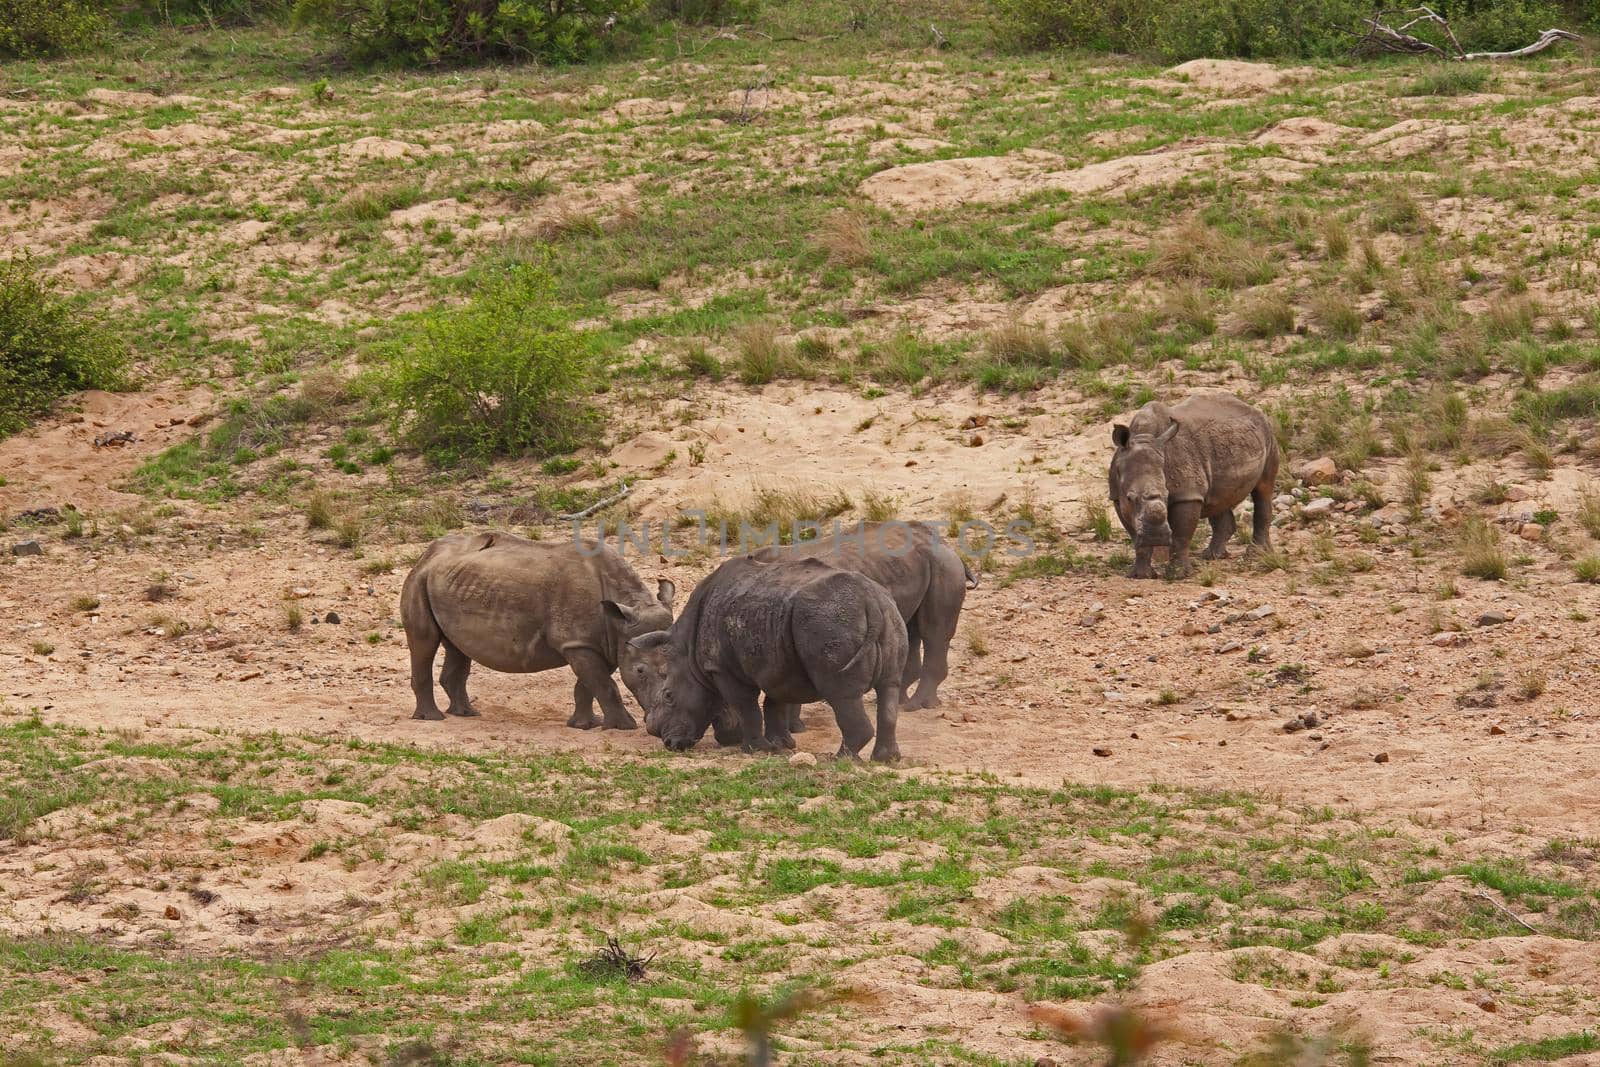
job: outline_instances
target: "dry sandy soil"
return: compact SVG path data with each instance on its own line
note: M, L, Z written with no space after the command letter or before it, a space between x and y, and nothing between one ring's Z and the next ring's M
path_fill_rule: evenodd
M1020 576L999 556L967 600L943 707L902 716L903 766L878 778L1048 791L1072 786L1245 795L1275 819L1310 828L1318 811L1339 828L1446 852L1442 864L1573 856L1561 869L1593 902L1600 805L1600 586L1573 581L1571 560L1593 546L1571 520L1594 479L1593 453L1575 448L1541 471L1515 457L1454 459L1435 470L1418 519L1401 506L1405 461L1380 455L1335 479L1336 506L1307 516L1312 486L1279 511L1277 570L1235 556L1181 582L1138 582L1119 576L1123 536L1096 542L1085 509L1102 498L1111 424L1103 398L1065 378L1016 396L949 382L877 390L826 382L660 385L646 410L617 397L605 479L574 475L572 485L637 482L626 514L658 531L683 508L738 505L761 490L892 498L900 518L1033 517L1063 573ZM382 533L354 552L306 530L299 500L152 501L127 481L135 466L188 436L245 384L221 377L198 389L154 370L143 392L89 395L0 446L2 545L37 536L44 554L0 561L0 725L80 728L130 744L225 751L259 735L283 735L331 775L371 772L322 746L353 741L512 761L562 752L621 782L662 765L659 742L645 734L567 730L571 677L474 675L479 720L413 721L396 596L423 538ZM138 950L251 956L273 937L321 951L358 935L395 948L431 945L487 906L416 896L417 878L447 859L514 860L542 840L558 858L572 846L568 827L529 815L449 815L425 834L402 832L382 806L315 797L276 822L219 809L208 783L186 810L155 815L131 841L102 805L61 806L0 850L0 930L22 939L63 931ZM1353 1022L1384 1063L1481 1062L1490 1050L1592 1029L1600 1020L1594 929L1555 931L1553 916L1527 906L1494 936L1447 935L1426 943L1348 929L1301 951L1174 935L1125 996L1181 1027L1154 1063L1225 1063L1286 1021L1307 1034ZM929 1062L1096 1062L1093 1053L1056 1044L1023 1016L1024 992L966 983L932 957L947 934L976 956L1006 953L994 932L887 918L888 891L815 887L806 919L729 898L732 873L681 887L642 875L611 886L650 902L616 929L658 933L663 919L725 940L680 944L742 982L809 973L876 995L840 1035L819 1024L787 1046L794 1061ZM1424 152L1461 152L1463 167L1592 165L1598 99L1559 72L1537 114L1507 118L1515 163L1465 152L1445 118L1396 118L1376 131L1295 115L1231 139L1193 138L1088 164L1033 150L909 162L874 172L853 195L893 216L1056 193L1133 195L1223 167L1262 185L1301 176L1335 156L1386 166ZM238 277L207 310L215 330L258 341L251 316L279 271L316 273L335 245L240 225L164 236L145 253L180 264L227 262ZM1014 299L981 282L885 301L880 336L909 325L936 339L1023 320L1053 328L1110 301L1107 282L1081 282ZM1154 862L1181 845L1099 843L1062 820L1057 844L985 876L963 906L989 915L1017 899L1059 895L1088 917L1115 891L1159 897L1126 875L1063 879L1057 860ZM944 154L933 103L981 91L981 79L928 66L881 81L841 78L856 114L827 120L841 142L899 140L880 154ZM503 240L575 211L627 221L639 176L625 173L525 213L442 198L395 210L381 225L397 248L441 227ZM186 101L201 119L96 139L102 159L119 160L153 137L164 165L212 166L227 139L298 141L292 125L241 128L242 99ZM61 254L53 268L74 284L111 291L126 259L62 255L108 207L82 192L0 218L7 246ZM67 1054L120 1062L145 1049L176 1063L204 1059L204 1038L168 1019L107 1045L105 1028L54 993L33 1025ZM1152 77L1158 106L1210 107L1301 91L1319 72L1211 63ZM640 126L708 107L666 80L638 98L570 93L566 136L621 125L609 152L624 158L649 136ZM435 129L425 138L311 136L336 169L450 153L526 132ZM158 921L173 895L140 872L224 838L238 851L205 874L235 919L186 901ZM1173 361L1148 375L1163 396L1217 387L1273 402L1296 398L1296 382L1261 384L1233 366ZM1463 578L1455 538L1469 516L1487 518L1517 559L1507 582ZM1583 319L1594 263L1534 279L1545 319ZM425 291L376 285L322 300L328 316L383 316ZM626 840L675 864L697 863L710 835L644 824ZM236 159L252 193L295 184L306 159L268 154ZM784 936L809 947L757 969L723 959L726 939ZM509 939L531 959L558 959L583 937L526 918ZM684 595L715 561L651 554L635 561L645 578L673 577ZM144 109L154 102L108 88L81 100L5 100L5 108ZM1278 109L1364 107L1381 91L1332 81ZM810 121L837 92L816 78L760 104ZM1508 226L1508 214L1455 197L1436 203L1443 229ZM163 758L117 755L98 765L108 777L183 783ZM1454 872L1423 886L1439 915L1487 895ZM533 463L500 465L493 497L510 501L548 480ZM741 771L756 759L706 743L668 766ZM752 282L732 276L639 297L684 306ZM86 537L16 516L70 503L91 519ZM824 758L837 744L825 708L811 707L801 749ZM338 864L317 843L382 842L384 859ZM257 1063L321 1062L322 1040L252 1056ZM1477 385L1501 412L1515 379L1498 372ZM778 166L804 163L805 140L767 144ZM1474 503L1474 491L1493 478L1511 490L1503 504ZM92 864L101 888L74 898L69 877ZM444 271L468 257L452 242L425 254ZM1131 221L1122 236L1144 245L1164 226ZM709 1026L699 1047L726 1054L733 1039ZM104 430L135 430L131 445L95 447ZM1545 509L1565 517L1551 530L1519 532ZM433 782L444 773L422 764L387 773ZM1399 866L1375 868L1385 893L1402 888ZM1380 972L1347 962L1364 951L1392 960ZM446 494L468 501L489 492L478 478ZM382 1059L382 1045L358 1041L344 1052ZM316 447L299 440L284 453L317 463ZM1551 221L1553 243L1583 227ZM617 295L619 319L641 310Z

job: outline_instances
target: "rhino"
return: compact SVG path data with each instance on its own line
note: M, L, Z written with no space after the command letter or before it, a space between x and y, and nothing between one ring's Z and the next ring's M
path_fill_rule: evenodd
M623 679L644 708L656 703L658 682L630 641L671 627L675 586L669 579L660 580L654 596L630 565L611 549L595 541L542 543L499 531L447 535L430 545L407 576L401 595L401 616L410 654L412 688L416 698L415 719L443 720L435 700L430 669L441 643L446 652L439 680L449 698L448 715L477 716L465 686L473 662L506 673L532 673L569 665L575 674L574 710L566 725L577 728L635 729L638 724L623 704L611 674L620 667ZM595 699L602 705L603 721L594 715Z
M889 592L874 581L816 558L769 561L746 556L726 561L696 587L683 612L667 634L651 634L630 643L639 651L664 650L668 668L658 708L646 717L646 728L674 752L690 749L711 725L724 742L738 736L746 752L794 748L788 717L792 707L823 699L831 705L843 739L837 755L857 760L862 747L876 736L871 759L888 762L899 758L896 729L908 643L905 624ZM877 694L876 733L866 715L861 697L870 690ZM758 697L767 695L764 720Z
M1248 495L1253 503L1252 553L1270 549L1272 494L1281 457L1272 423L1264 413L1230 394L1214 393L1193 396L1171 406L1155 401L1144 406L1125 424L1115 424L1112 435L1116 450L1109 467L1109 489L1112 502L1136 549L1130 578L1155 578L1150 556L1157 546L1171 545L1169 576L1180 577L1190 574L1190 542L1201 518L1210 519L1213 537L1202 558L1226 559L1228 542L1237 528L1233 509Z
M766 547L754 553L756 559L766 561L819 558L839 568L867 576L889 591L906 625L909 647L902 683L907 711L939 706L938 687L948 675L948 649L956 632L967 589L977 587L978 579L956 551L927 523L863 522L812 541L791 545ZM796 714L790 730L800 722ZM915 682L916 694L909 692Z

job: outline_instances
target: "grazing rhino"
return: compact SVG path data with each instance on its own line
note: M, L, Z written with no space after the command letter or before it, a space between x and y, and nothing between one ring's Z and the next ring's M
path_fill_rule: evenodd
M892 597L906 625L909 647L902 683L907 711L939 706L938 688L948 675L948 649L956 632L967 589L976 588L978 579L954 549L928 524L899 522L861 523L805 543L764 548L753 554L757 560L768 561L819 558L842 570L863 574L884 587ZM915 696L909 689L916 683Z
M1229 394L1196 395L1171 406L1155 401L1141 408L1127 424L1115 424L1112 435L1116 450L1109 467L1110 498L1136 549L1130 578L1155 578L1150 556L1156 546L1171 545L1170 577L1190 574L1189 544L1201 518L1210 519L1213 537L1202 557L1209 559L1227 558L1227 543L1237 529L1233 509L1248 495L1254 504L1251 553L1270 549L1271 503L1280 455L1272 423L1261 411Z
M877 727L872 759L885 762L900 758L895 731L908 644L905 625L889 593L875 582L817 559L766 562L747 556L726 561L697 586L669 634L650 634L631 643L642 652L665 647L668 669L659 707L646 718L647 729L673 751L688 750L715 724L719 740L733 740L734 718L745 752L795 747L787 716L791 706L824 699L832 706L843 739L838 755L853 758L874 734L861 700L869 689L877 693ZM767 694L765 722L757 698Z
M449 534L430 545L407 577L401 595L401 615L410 653L412 687L417 699L415 719L443 719L434 698L431 669L440 644L446 650L439 681L450 699L449 715L476 716L465 686L473 662L506 673L531 673L569 665L576 675L573 713L566 725L578 728L636 729L611 676L620 665L625 682L645 708L656 702L656 676L632 650L630 640L671 627L674 583L663 578L654 597L632 568L615 551L594 542L539 543L507 533ZM592 706L597 698L605 715L597 720Z

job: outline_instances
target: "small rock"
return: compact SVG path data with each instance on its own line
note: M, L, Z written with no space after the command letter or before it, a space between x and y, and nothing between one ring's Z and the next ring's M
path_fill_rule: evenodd
M1308 486L1322 485L1334 481L1338 475L1338 466L1331 457L1322 457L1302 465L1297 474L1301 481Z
M1096 747L1092 749L1093 756L1102 757L1108 757L1112 755L1112 750L1107 747Z
M342 622L341 618L336 611L329 611L323 620L328 624L337 625Z
M1522 502L1531 499L1531 494L1526 488L1519 486L1513 485L1507 487L1505 491L1505 497L1508 502Z
M1244 647L1242 642L1236 640L1225 643L1217 649L1218 654L1224 654L1240 650Z
M164 916L167 920L176 921L182 918L178 909L175 906L169 905L165 907Z
M1542 524L1530 522L1522 525L1518 532L1521 539L1531 542L1538 542L1543 540L1545 528Z
M1275 608L1269 604L1264 604L1244 614L1245 619L1252 621L1259 621L1275 615Z
M1388 752L1380 752L1374 756L1374 762L1380 764L1385 764L1389 762L1390 758Z
M1468 640L1462 633L1451 631L1446 631L1435 635L1431 640L1432 644L1439 647L1453 647L1461 644Z
M1302 514L1308 517L1320 517L1331 512L1336 502L1331 497L1319 497L1305 504L1302 510Z
M38 556L44 554L39 541L30 539L14 544L11 548L11 552L15 557Z
M1508 616L1505 612L1497 610L1489 610L1480 614L1475 622L1478 627L1482 627L1502 625L1508 621Z
M1282 728L1285 733L1294 733L1305 729L1305 725L1298 716L1284 722Z
M813 753L804 751L799 751L790 756L788 761L790 766L797 767L810 767L817 765L817 758Z
M1286 494L1280 494L1274 498L1273 503L1276 508L1285 509L1291 506L1295 503L1295 499L1293 495L1285 493Z
M981 447L984 443L984 437L980 434L973 434L967 442L968 447Z
M1491 724L1488 729L1489 735L1494 736L1504 735L1506 731L1503 727L1498 724Z
M1181 632L1184 636L1192 636L1203 635L1208 632L1208 626L1189 619L1182 627Z
M1081 617L1078 624L1082 627L1091 628L1095 626L1100 620L1100 616L1094 613L1090 613Z
M292 597L298 599L302 599L311 596L311 589L304 587L296 587L291 590Z
M256 670L248 672L239 677L241 682L245 682L257 679L262 677L263 672L259 670Z
M1486 1012L1493 1013L1497 1011L1497 1004L1489 994L1485 992L1480 992L1474 996L1474 1003L1482 1010Z

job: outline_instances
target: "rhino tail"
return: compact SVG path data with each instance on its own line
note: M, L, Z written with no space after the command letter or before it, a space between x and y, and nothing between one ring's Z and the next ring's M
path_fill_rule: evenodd
M964 576L965 584L967 589L972 590L978 588L980 580L980 574L974 571L965 558L961 560Z

